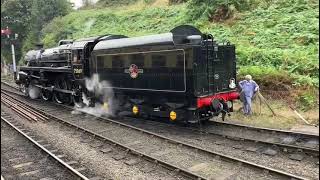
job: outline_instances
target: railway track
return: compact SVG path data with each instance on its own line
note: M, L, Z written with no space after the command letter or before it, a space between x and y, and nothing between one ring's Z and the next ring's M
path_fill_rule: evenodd
M319 156L319 135L293 131L287 130L282 130L267 128L256 127L238 124L233 123L213 121L209 121L209 126L203 127L203 132L210 134L217 134L222 135L228 137L235 137L249 141L271 145L275 145L279 147L283 148L284 151L293 150L303 151L311 154L315 156Z
M5 167L6 169L2 171L2 175L7 179L11 179L38 178L56 178L77 179L90 180L85 175L80 172L82 169L78 168L78 169L71 167L66 161L62 160L63 154L57 154L57 149L52 149L46 148L50 145L45 143L41 140L36 140L35 136L28 130L19 124L7 114L1 112L1 124L4 123L4 126L1 127L2 131L9 131L3 134L10 132L10 136L19 136L19 138L15 137L15 146L11 147L13 152L8 152L4 154L8 158L6 165L12 164L16 164L11 167L13 170L9 171L9 167ZM16 131L16 134L12 135L12 130ZM33 149L36 149L36 152L29 152ZM50 161L45 158L50 157ZM13 154L18 152L22 154ZM42 154L38 155L40 151ZM22 136L23 140L20 140ZM50 169L46 167L51 167ZM53 166L55 168L53 171Z
M123 149L128 153L130 153L129 152L147 160L155 163L158 165L165 167L178 173L182 174L186 177L193 179L206 179L206 178L196 174L186 169L181 168L169 163L165 162L161 160L148 155L140 151L135 150L129 147L122 143L113 140L95 133L89 130L76 125L59 118L51 115L42 111L40 111L42 116L46 115L47 119L54 120L67 126L72 127L97 139L99 139L103 141L113 145L113 146L117 146ZM22 102L7 95L9 94L2 95L2 99L1 97L2 102L6 102L5 105L9 104L9 108L11 104L15 104L18 106L26 106ZM12 103L7 103L7 101L10 101ZM12 110L16 111L15 109Z
M109 119L108 120L110 126L117 126L121 128L124 128L137 131L152 138L155 138L163 140L163 143L168 143L177 145L184 149L194 150L199 153L205 154L205 157L213 157L220 160L224 161L235 162L241 167L245 167L250 169L254 169L255 171L264 172L268 172L272 175L277 177L288 178L301 179L305 179L305 178L289 173L279 170L267 167L247 161L229 156L202 148L191 145L184 142L179 141L142 129L132 126L119 122ZM43 111L38 111L38 112L57 121L80 130L97 138L101 139L110 143L117 144L117 146L120 146L129 151L152 160L157 163L161 164L175 170L195 178L206 179L206 177L199 176L193 173L193 175L185 169L170 164L170 163L160 160L162 159L157 159L145 153L136 150L120 142L117 142L106 137L96 132L80 126L70 121L62 120L67 118L58 117L47 112ZM17 102L22 103L20 100L15 99ZM51 113L56 111L52 109ZM71 117L70 113L67 117ZM30 108L34 108L31 105ZM96 121L100 121L97 118Z
M197 128L193 127L188 127L189 130L196 132L203 133L209 135L216 135L224 137L224 138L237 139L254 143L266 145L272 147L277 147L281 148L283 152L304 152L313 156L319 156L319 135L305 133L286 130L282 130L266 128L262 128L237 124L224 122L213 121L209 121L206 125ZM59 105L69 109L70 111L75 110L69 106ZM109 120L109 118L100 117L106 120ZM6 83L7 86L13 87L9 84Z

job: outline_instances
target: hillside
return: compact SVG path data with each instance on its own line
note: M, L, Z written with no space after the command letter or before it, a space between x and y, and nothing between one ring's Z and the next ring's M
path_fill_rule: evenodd
M198 0L190 0L185 3L171 5L165 0L156 0L150 1L142 0L120 7L101 7L97 6L92 9L75 11L63 17L56 18L43 29L45 35L43 41L47 47L55 46L59 39L71 38L75 39L85 37L112 33L130 36L136 36L167 32L176 26L183 24L193 25L203 32L212 33L218 42L229 41L236 45L240 77L249 72L265 88L270 90L311 89L319 87L319 64L318 60L319 46L319 2L315 0L290 0L286 1L270 0L259 0L253 1L246 7L241 7L233 1L228 5L228 14L220 17L217 13L221 4L214 3L210 0L203 4ZM305 97L314 96L314 92L302 91Z

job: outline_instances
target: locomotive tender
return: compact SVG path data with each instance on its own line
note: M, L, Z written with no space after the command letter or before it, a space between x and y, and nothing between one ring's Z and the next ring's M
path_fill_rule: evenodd
M60 42L58 47L44 50L34 50L27 53L26 57L27 65L20 67L17 82L25 92L35 87L41 89L41 96L45 101L53 98L56 102L68 104L74 103L78 104L82 102L82 96L85 95L93 106L98 100L94 92L87 90L84 79L92 77L95 73L99 75L99 79L108 81L108 86L102 87L113 90L113 97L117 102L117 113L129 111L134 115L169 119L173 121L198 122L222 114L222 118L234 109L232 101L240 97L236 89L236 69L235 46L230 44L217 44L211 34L204 34L194 27L187 25L182 25L173 29L168 33L129 38L122 35L108 35L71 41ZM45 55L39 57L41 53Z

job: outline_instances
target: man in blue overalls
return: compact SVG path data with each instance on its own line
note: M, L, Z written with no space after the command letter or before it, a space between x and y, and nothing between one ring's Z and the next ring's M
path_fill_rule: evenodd
M259 89L259 87L255 81L253 81L251 75L246 75L245 78L245 80L239 82L239 87L240 85L241 91L240 96L243 103L243 111L245 115L251 115L252 113L251 107L252 103L252 99L254 95Z

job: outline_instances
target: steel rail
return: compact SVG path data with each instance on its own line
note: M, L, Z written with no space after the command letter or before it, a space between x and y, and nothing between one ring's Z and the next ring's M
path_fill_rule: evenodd
M1 116L1 120L6 123L10 126L20 134L23 136L35 145L40 149L50 156L52 158L58 162L59 164L68 169L68 171L69 171L77 177L84 180L89 180L89 178L88 178L82 174L78 171L73 168L65 162L58 157L52 153L47 149L32 138L26 134L14 125L8 120Z
M207 131L194 128L190 128L188 127L186 128L192 131L201 133L205 134L214 135L220 136L232 139L235 138L242 140L249 141L247 142L259 143L272 146L276 146L280 147L284 149L293 149L302 150L307 153L311 153L314 155L320 156L319 155L319 149L296 145L279 143L280 142L275 142L265 141L257 139L241 137L236 137L231 135L227 135L222 133L214 132Z
M293 135L298 136L304 136L314 138L319 138L319 134L315 134L300 132L287 130L277 129L261 127L257 127L253 126L240 124L236 123L225 122L213 121L209 121L210 123L215 124L221 124L229 126L234 126L243 128L248 129L250 129L261 132L266 131L268 131L272 133L280 133Z
M107 118L101 118L101 117L97 119L99 119L108 121L109 123L113 123L118 125L144 133L171 143L190 148L199 152L202 152L213 156L222 158L227 161L237 162L238 164L245 165L249 167L259 169L263 171L264 172L268 172L271 174L277 175L285 178L304 179L308 179L303 177L283 171L257 164L252 162L226 155L199 147L193 145L187 144L181 141L166 137L149 131L126 124ZM64 124L66 124L70 126L92 135L95 137L98 137L115 144L119 144L118 143L106 137L102 136L84 128L78 126L72 123L66 121L62 119L44 111L39 109L36 109L40 112ZM148 157L148 155L146 155L140 152L135 150L130 151L135 152L147 157ZM124 145L120 144L119 145L127 149L131 149L130 148ZM17 100L18 101L22 103L24 103L24 102ZM152 159L156 159L154 158L149 156ZM163 164L168 164L164 162ZM159 162L163 162L161 161L156 161ZM15 99L17 98L11 97Z
M24 111L20 111L18 107L17 109L17 106L13 105L12 102L11 102L8 100L1 97L1 102L2 102L14 111L18 113L18 115L24 118L25 118L30 121L37 121L37 119L33 116L32 116L28 113L24 113Z
M27 111L28 112L34 116L38 118L37 119L44 121L48 119L49 118L36 111L23 104L16 103L18 102L16 100L12 101L10 101L11 100L7 98L11 98L5 93L4 92L1 96L1 98L3 98L9 102L12 106L19 107L19 110L21 107L23 111Z
M7 94L3 93L1 95L1 101L9 107L20 115L27 119L31 121L36 121L40 120L44 122L44 120L45 122L48 118L41 114L26 106L20 103L19 103L15 100L14 100L6 95Z

